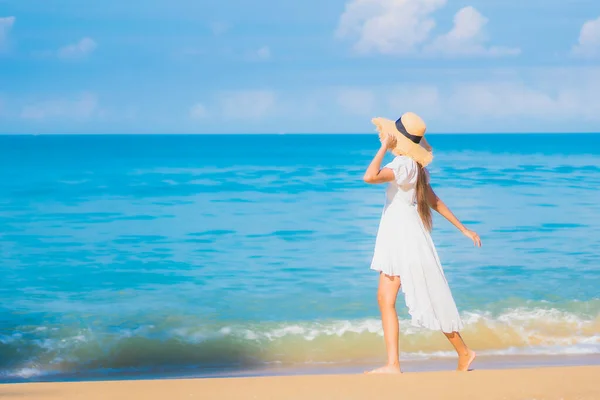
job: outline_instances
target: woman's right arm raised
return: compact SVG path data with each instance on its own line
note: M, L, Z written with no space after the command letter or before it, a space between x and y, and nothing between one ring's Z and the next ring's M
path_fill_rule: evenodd
M385 139L381 142L381 146L368 167L365 173L363 178L366 183L375 184L383 183L393 181L395 177L394 173L391 169L387 168L381 169L381 164L386 153L389 147L389 139Z

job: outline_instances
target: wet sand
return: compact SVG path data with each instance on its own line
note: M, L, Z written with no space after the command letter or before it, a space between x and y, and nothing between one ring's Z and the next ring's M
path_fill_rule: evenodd
M130 381L117 381L7 384L0 386L0 399L41 399L66 400L79 399L94 400L105 399L124 400L143 399L147 400L202 399L340 399L401 398L415 400L426 399L545 400L575 400L600 399L600 366L584 366L580 367L557 367L522 369L480 370L463 373L453 371L408 373L393 376L353 374L343 375L288 376L266 377L190 379Z

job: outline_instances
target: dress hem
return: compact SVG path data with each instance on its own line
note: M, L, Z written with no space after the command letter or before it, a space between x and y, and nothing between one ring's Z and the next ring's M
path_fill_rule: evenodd
M414 304L414 300L410 299L405 290L405 285L401 284L400 289L405 297L405 304L411 317L411 325L416 327L423 328L435 331L441 331L444 333L448 333L459 332L464 329L464 325L460 319L458 320L454 319L448 324L441 324L439 320L433 316L426 316L422 313L415 312L409 304ZM399 274L388 273L382 268L371 266L370 269L384 274L390 276L398 277L402 279Z

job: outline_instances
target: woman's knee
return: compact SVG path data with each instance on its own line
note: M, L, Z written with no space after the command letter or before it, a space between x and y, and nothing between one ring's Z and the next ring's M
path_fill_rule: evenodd
M377 299L380 307L395 307L396 298L396 294L390 293L383 291L378 291Z
M377 296L380 307L395 307L396 300L397 296L401 283L399 277L395 276L391 276L382 274L380 278L380 282Z

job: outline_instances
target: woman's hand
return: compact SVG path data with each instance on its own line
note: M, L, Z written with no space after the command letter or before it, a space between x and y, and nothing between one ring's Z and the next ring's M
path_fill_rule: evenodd
M430 185L429 185L427 189L427 199L430 207L436 211L450 222L466 236L473 241L476 247L481 247L482 243L480 238L477 233L466 228L458 219L438 196L434 192Z
M381 147L382 148L388 150L391 146L392 148L392 141L393 139L389 136L391 135L383 135L385 136L381 139L380 137Z
M477 247L481 247L482 243L480 238L478 234L475 232L468 229L465 229L462 233L473 241L473 242Z

